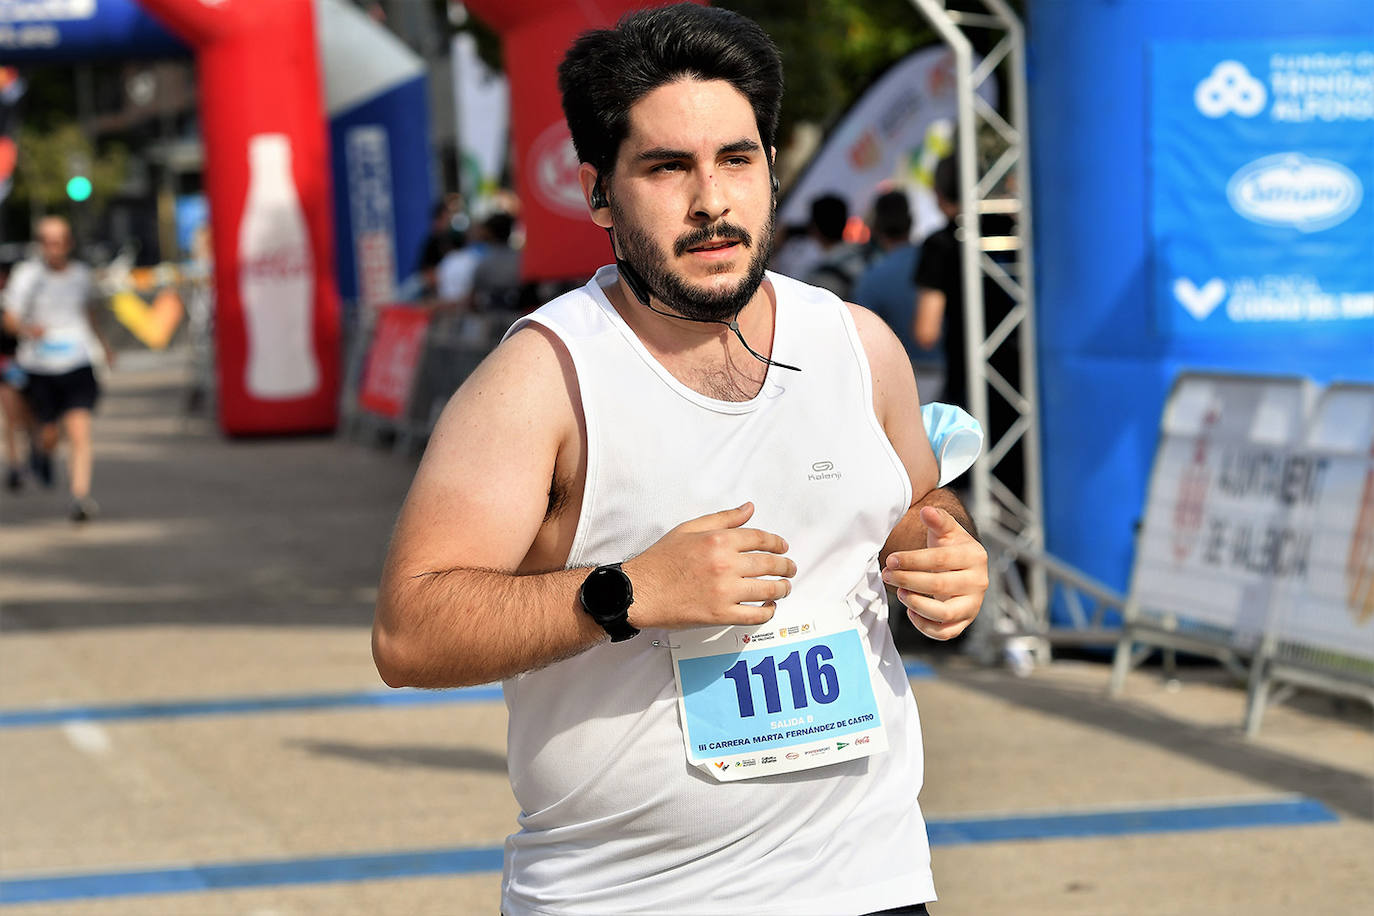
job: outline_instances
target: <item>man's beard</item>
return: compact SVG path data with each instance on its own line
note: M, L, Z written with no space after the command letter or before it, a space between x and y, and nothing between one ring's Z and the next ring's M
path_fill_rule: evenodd
M685 233L674 241L674 254L680 257L692 248L723 238L733 239L752 253L746 274L733 289L707 289L692 285L669 267L668 257L646 233L633 223L611 202L616 236L623 257L646 281L650 293L680 315L698 320L727 321L734 319L755 294L762 281L772 241L775 215L771 206L768 219L757 240L743 227L724 221Z

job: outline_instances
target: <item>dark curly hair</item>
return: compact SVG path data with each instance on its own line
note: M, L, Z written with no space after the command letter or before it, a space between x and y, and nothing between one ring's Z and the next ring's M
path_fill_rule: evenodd
M585 32L573 42L558 69L563 109L579 160L593 165L604 179L611 174L620 145L628 132L629 111L634 104L657 87L683 79L725 80L742 93L751 105L764 149L774 148L784 79L779 52L767 34L755 22L729 10L684 3L633 12L622 17L614 28Z

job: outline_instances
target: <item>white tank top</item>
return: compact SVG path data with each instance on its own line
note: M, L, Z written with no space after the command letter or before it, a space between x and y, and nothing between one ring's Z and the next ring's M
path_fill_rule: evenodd
M776 620L784 621L789 599L845 601L867 635L875 691L891 747L877 756L786 774L720 784L686 762L670 653L668 631L648 630L625 642L599 644L578 656L507 680L509 771L522 829L507 840L503 900L504 914L856 914L934 899L925 826L917 801L924 774L917 708L887 624L887 604L877 562L880 548L911 502L911 482L873 412L870 368L847 307L831 293L770 273L778 304L773 356L802 370L770 368L760 394L743 403L714 400L679 382L650 354L602 293L617 278L613 267L605 267L587 285L547 304L515 325L511 334L532 320L555 332L571 354L580 387L588 440L587 476L569 568L618 562L638 554L683 521L752 501L757 511L748 524L785 537L798 569L791 598L780 602Z

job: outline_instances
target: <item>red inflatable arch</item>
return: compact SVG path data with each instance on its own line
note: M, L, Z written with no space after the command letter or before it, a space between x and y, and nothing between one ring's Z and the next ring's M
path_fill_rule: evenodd
M200 87L206 189L210 204L215 270L219 420L228 434L296 433L331 430L336 424L340 369L338 294L334 278L328 144L312 0L139 0L142 6L196 50Z
M672 0L599 0L595 3L550 2L546 0L466 0L468 10L501 34L512 103L511 126L515 178L520 195L527 242L522 268L526 279L565 279L589 276L597 267L613 260L606 234L592 224L577 176L577 160L563 116L557 85L557 67L572 40L585 30L610 27L628 10L665 5Z

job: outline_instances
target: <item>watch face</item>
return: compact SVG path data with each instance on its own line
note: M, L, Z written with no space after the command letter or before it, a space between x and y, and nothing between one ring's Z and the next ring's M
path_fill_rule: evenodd
M623 615L630 605L632 596L628 577L617 567L602 567L593 571L584 582L582 593L584 606L597 620L618 619Z

